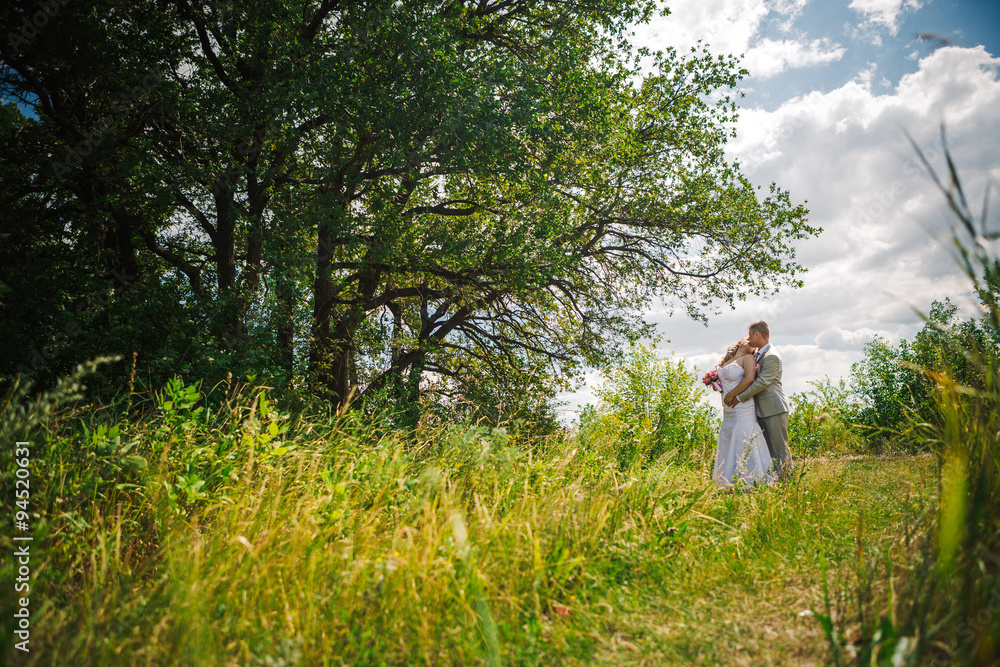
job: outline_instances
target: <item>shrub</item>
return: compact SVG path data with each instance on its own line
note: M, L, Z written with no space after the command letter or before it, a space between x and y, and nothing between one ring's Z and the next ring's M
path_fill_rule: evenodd
M859 450L863 442L852 422L858 408L850 388L843 378L836 384L828 377L822 381L810 382L812 390L795 394L790 397L792 408L789 420L789 441L796 455L838 454Z
M704 400L704 391L695 373L689 370L683 360L660 357L655 350L639 345L632 348L624 364L602 373L604 384L594 392L600 401L597 407L588 406L580 416L580 433L583 443L596 442L606 435L614 445L616 462L623 471L634 463L645 464L669 452L689 461L713 459L718 430L716 413Z
M907 431L913 423L940 423L940 409L935 397L936 383L933 373L945 373L958 382L971 386L982 386L985 381L981 366L969 362L967 351L974 349L990 357L996 357L1000 348L1000 336L981 318L957 320L957 306L946 300L933 302L924 324L912 342L903 339L896 347L878 335L864 347L865 358L853 365L850 384L852 392L860 399L860 407L852 412L852 418L871 449L882 449L889 446L913 450L926 449L919 438L909 437Z

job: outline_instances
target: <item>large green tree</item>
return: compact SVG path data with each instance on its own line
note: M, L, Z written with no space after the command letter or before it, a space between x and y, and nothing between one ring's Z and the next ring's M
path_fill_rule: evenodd
M250 363L266 371L305 376L315 389L341 404L354 396L412 403L421 386L450 399L518 405L545 395L584 363L602 364L622 341L648 332L639 313L657 297L700 318L713 301L729 302L797 282L792 242L817 231L806 223L806 211L775 186L763 196L723 156L737 108L729 95L744 73L733 59L701 53L637 54L625 42L627 26L649 14L651 6L626 0L450 2L305 2L201 3L175 2L66 4L52 20L63 26L57 43L49 26L27 43L2 45L4 94L29 111L7 125L12 156L36 134L52 160L70 153L78 139L68 126L92 127L103 118L100 146L77 165L63 158L54 177L42 168L5 165L35 184L35 199L53 195L104 230L105 265L138 284L127 318L158 316L174 298L172 336L198 329L195 345L170 344L176 355L209 359L222 371ZM145 96L110 116L107 110L151 73L156 75ZM81 273L99 274L78 240L63 251L80 254ZM33 7L23 3L4 20L11 30ZM4 200L19 206L24 192L4 186ZM77 184L95 178L103 189L89 196ZM64 221L47 203L34 212Z
M0 87L3 99L0 204L0 279L11 289L4 301L2 372L45 374L103 352L113 337L112 349L151 347L163 332L147 327L141 333L127 322L142 319L138 312L158 312L165 298L162 267L149 252L159 248L155 238L171 211L170 202L159 201L147 184L150 128L166 119L170 83L157 67L165 63L167 73L179 62L181 50L169 24L164 24L154 7L103 2L75 4L11 2L0 16ZM143 288L125 293L141 276Z

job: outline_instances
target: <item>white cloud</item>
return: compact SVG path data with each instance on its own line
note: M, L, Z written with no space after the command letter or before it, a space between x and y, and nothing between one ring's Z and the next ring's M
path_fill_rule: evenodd
M765 79L790 69L806 67L833 62L841 59L846 51L845 48L825 38L813 40L809 43L793 40L782 40L778 41L765 38L757 42L746 54L744 64L754 78Z
M849 7L864 15L865 25L880 26L888 30L891 35L896 35L899 27L898 20L901 13L908 9L917 10L923 5L919 0L852 0Z
M885 333L865 327L852 331L848 331L838 327L835 327L824 331L815 338L818 349L825 350L854 351L861 351L866 343L872 340L873 336Z
M764 21L771 12L785 16L780 28L787 33L792 32L792 27L808 0L706 0L673 3L670 7L670 16L656 18L649 24L636 27L633 42L638 46L645 46L656 50L671 45L684 52L702 40L712 53L745 55L744 63L754 78L765 79L790 69L821 65L841 59L847 49L827 38L808 40L798 38L777 40L759 38Z
M779 349L782 356L783 366L795 372L795 376L784 380L783 385L787 395L812 391L811 383L820 382L828 378L835 380L849 377L852 364L862 358L862 354L846 354L842 352L825 350L813 344L781 345Z
M953 293L961 282L945 246L929 235L948 229L941 196L931 186L906 139L907 130L940 170L943 153L938 137L939 123L946 122L954 158L967 175L969 190L982 192L988 170L995 167L994 149L1000 138L1000 122L993 111L1000 102L1000 82L996 81L1000 59L992 58L984 49L942 48L920 61L918 72L905 76L892 94L873 94L867 75L826 94L817 92L790 100L773 112L756 110L742 117L732 152L758 182L776 181L796 196L808 199L813 221L827 230L821 238L801 245L800 258L812 269L807 284L837 282L859 295L862 303L882 299L886 291L924 305L943 293ZM929 285L923 277L941 279Z
M791 19L797 18L802 12L809 0L773 0L770 4L770 9L781 14L785 15Z
M996 147L1000 140L1000 119L994 111L1000 103L999 61L981 48L946 47L920 60L917 72L903 77L896 89L886 95L872 92L870 73L828 93L815 92L788 101L772 113L757 109L742 116L731 151L757 183L776 182L789 189L795 199L807 199L812 222L825 228L824 235L799 245L799 260L809 268L804 289L780 295L784 307L773 315L780 324L773 329L797 337L808 337L821 349L831 352L859 351L864 338L877 332L891 339L914 332L920 321L909 305L927 309L932 300L951 296L972 312L971 300L961 296L969 290L941 236L949 231L951 223L940 193L934 189L905 137L908 131L939 172L945 166L938 132L942 120L947 128L951 152L969 191L981 197L991 170L997 169Z
M659 49L671 45L684 52L701 40L711 47L712 52L722 54L729 53L738 55L747 51L751 41L758 32L761 24L770 9L764 0L705 0L696 2L670 3L670 16L654 18L649 24L636 27L634 44Z

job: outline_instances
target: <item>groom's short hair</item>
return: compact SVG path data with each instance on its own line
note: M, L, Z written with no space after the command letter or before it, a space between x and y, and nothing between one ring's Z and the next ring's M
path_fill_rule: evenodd
M757 332L761 334L764 338L769 340L769 328L766 322L760 320L756 321L749 325L749 330Z

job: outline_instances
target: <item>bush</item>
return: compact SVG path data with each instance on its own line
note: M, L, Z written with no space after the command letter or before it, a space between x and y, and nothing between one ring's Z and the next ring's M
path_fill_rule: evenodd
M853 422L858 406L846 381L842 379L836 384L828 377L822 381L810 382L814 390L795 394L790 397L792 408L789 419L789 442L796 455L837 454L856 451L862 447L863 442Z
M919 405L923 394L923 378L908 366L913 363L912 351L908 342L903 340L897 348L878 335L864 347L865 358L851 366L851 387L862 403L854 415L855 422L860 428L870 448L877 448L898 437Z
M604 383L595 393L600 401L597 407L587 406L580 418L580 436L583 443L596 442L605 437L614 444L616 462L623 471L634 464L646 464L669 452L691 462L713 460L717 442L718 418L714 410L704 402L704 391L695 373L687 369L685 362L660 357L655 350L639 345L632 348L623 366L602 372Z
M910 437L907 432L913 423L940 423L940 407L935 397L936 381L934 374L946 373L956 381L974 387L984 386L985 378L980 366L969 361L966 351L974 349L994 358L1000 350L1000 336L990 328L985 320L977 318L961 321L956 318L957 306L947 300L933 302L924 324L912 342L903 339L897 347L877 336L864 347L865 358L852 366L851 390L861 401L852 418L871 449L883 449L889 446L910 449L926 449L919 438Z

